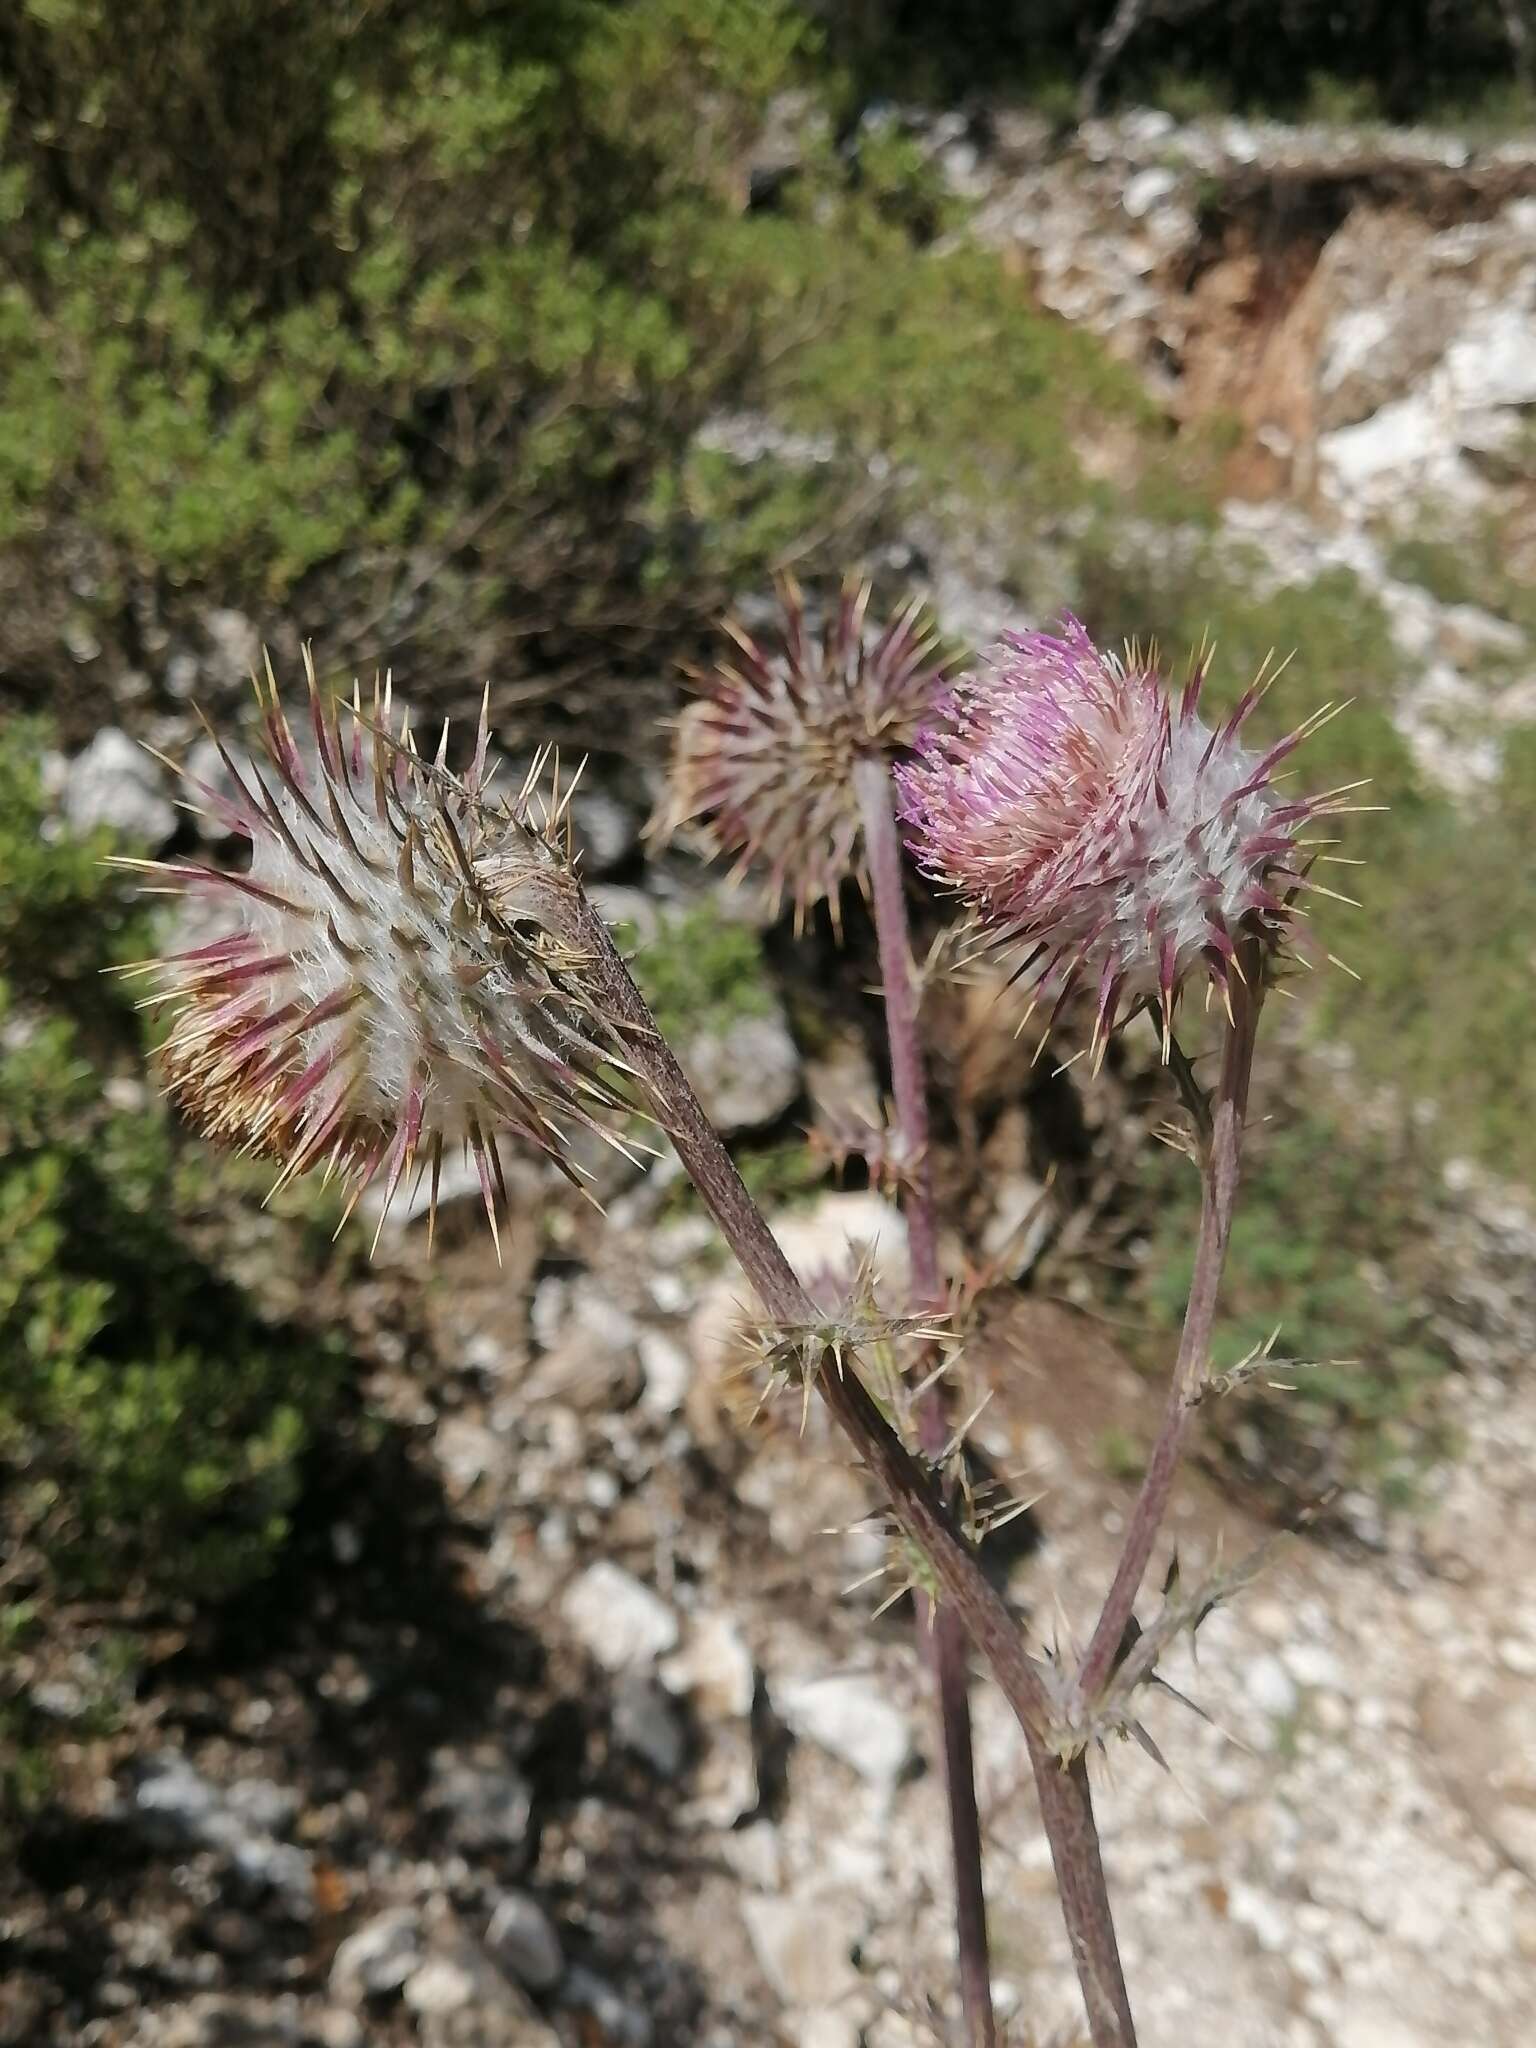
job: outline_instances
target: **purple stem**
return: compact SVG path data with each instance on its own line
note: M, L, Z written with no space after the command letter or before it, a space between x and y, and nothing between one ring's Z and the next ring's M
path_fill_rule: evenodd
M1079 1754L1063 1765L1025 1730L1043 1825L1051 1849L1056 1883L1086 2009L1093 2048L1136 2048L1136 2033L1109 1903L1085 1755Z
M1076 1678L1081 1701L1091 1703L1109 1681L1169 1502L1190 1416L1207 1371L1217 1298L1228 1249L1240 1170L1241 1150L1258 1020L1263 998L1264 959L1259 941L1250 938L1241 945L1235 962L1240 974L1229 983L1232 1005L1207 1139L1201 1155L1202 1204L1192 1281L1175 1366L1162 1420L1110 1587Z
M1006 1603L985 1575L929 1475L903 1446L856 1372L834 1369L829 1359L815 1386L886 1499L904 1532L925 1557L951 1610L990 1669L1025 1734L1095 2048L1136 2048L1110 1917L1084 1766L1059 1767L1042 1740L1052 1721L1051 1695ZM601 919L579 888L566 896L564 935L584 953L593 994L647 1093L652 1110L770 1318L787 1325L815 1326L820 1314L785 1257L622 961Z
M579 890L567 904L563 935L582 948L597 1008L603 1010L675 1151L770 1318L787 1326L815 1327L823 1318L783 1253L656 1024L598 915ZM816 1375L816 1387L888 1501L905 1534L920 1550L1022 1725L1038 1733L1049 1727L1052 1709L1041 1670L1025 1649L1020 1631L1004 1600L984 1575L926 1469L906 1450L856 1373L829 1367Z
M947 1305L938 1258L925 1070L919 1019L919 994L913 970L900 847L889 766L883 757L867 754L856 763L854 778L864 831L881 968L895 1114L906 1166L902 1203L908 1231L912 1308L918 1313ZM963 1628L947 1603L934 1607L921 1592L916 1600L919 1637L930 1664L936 1693L954 1879L958 1963L962 2003L971 2048L995 2048L997 2033L991 1995L989 1950L968 1685L968 1648ZM941 1383L934 1382L917 1403L920 1448L931 1461L941 1457L951 1436L948 1406Z
M913 1175L906 1204L913 1285L920 1306L945 1305L938 1259L925 1079L916 985L912 970L900 851L888 767L866 756L855 769L882 963L895 1108ZM1062 1767L1028 1723L1024 1730L1065 1921L1096 2048L1134 2048L1135 2035L1104 1876L1086 1762L1081 1756ZM951 1736L963 1733L965 1748L964 1808L952 1789L950 1804L963 1984L967 1941L965 1883L974 1879L981 1967L985 1971L985 1905L980 1893L979 1836L972 1865L964 1826L975 1827L975 1798L970 1766L969 1709L962 1731L945 1724L946 1760ZM948 1442L949 1428L942 1391L935 1385L918 1413L923 1450L932 1456ZM964 1663L951 1681L964 1693ZM993 2026L988 1982L986 2024Z

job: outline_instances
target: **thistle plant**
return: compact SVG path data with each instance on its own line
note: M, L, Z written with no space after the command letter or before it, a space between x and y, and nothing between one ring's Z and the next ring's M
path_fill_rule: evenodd
M802 594L788 576L779 583L779 617L774 634L760 639L734 619L723 622L732 648L711 673L695 676L701 693L678 720L667 801L657 823L664 834L697 822L711 851L734 856L736 879L756 868L774 909L788 896L799 929L814 906L825 901L835 922L843 883L867 872L867 815L856 784L861 760L889 761L911 744L932 715L950 664L918 602L909 603L878 632L868 628L869 585L846 581L824 633L809 628Z
M1302 927L1297 895L1311 886L1308 822L1348 807L1343 789L1315 799L1282 794L1275 773L1302 732L1262 753L1241 743L1254 692L1217 728L1199 720L1200 663L1175 705L1150 657L1108 658L1070 620L1062 637L1015 636L957 682L915 607L871 635L862 591L846 589L828 635L815 642L791 587L778 647L736 635L737 657L682 722L672 818L702 819L720 849L762 859L801 912L858 874L874 904L889 1032L895 1128L877 1155L900 1189L911 1241L912 1295L901 1317L821 1308L787 1262L580 883L566 825L570 791L541 763L514 794L495 792L485 709L466 768L451 771L447 729L429 758L384 692L336 709L309 678L309 737L301 746L270 679L259 690L262 744L248 769L221 747L228 791L193 785L194 798L252 849L242 874L186 861L138 864L158 887L221 905L225 929L189 949L140 965L171 1014L163 1059L170 1088L208 1134L274 1161L280 1182L310 1171L340 1177L352 1199L381 1182L383 1211L410 1174L438 1176L449 1147L474 1158L493 1231L505 1197L498 1146L507 1137L579 1180L569 1141L582 1128L620 1141L638 1105L661 1126L757 1295L772 1369L825 1404L870 1474L931 1618L955 1865L963 2003L973 2044L993 2041L962 1637L986 1662L1024 1732L1095 2048L1135 2048L1095 1824L1086 1757L1114 1735L1138 1734L1134 1699L1174 1632L1193 1628L1241 1577L1176 1595L1144 1629L1133 1611L1168 1503L1190 1414L1210 1385L1209 1339L1232 1220L1255 1035L1267 983ZM887 1377L863 1355L899 1337L929 1348L942 1308L924 1070L895 799L897 787L915 854L970 906L979 932L1060 1008L1076 986L1093 991L1097 1056L1119 1020L1147 1008L1195 1125L1203 1198L1193 1282L1166 1410L1108 1594L1080 1661L1033 1656L1007 1604L978 1566L970 1504L957 1516L946 1469L954 1437L933 1376L916 1403L918 1447L905 1443ZM1221 1075L1208 1098L1173 1036L1178 997L1198 973L1221 998ZM793 828L775 818L786 789L797 806Z
M737 873L765 867L770 900L791 894L798 925L814 902L825 901L836 930L844 882L857 878L870 896L876 922L895 1111L889 1129L838 1130L829 1148L845 1157L857 1147L873 1175L896 1185L908 1230L912 1312L932 1316L948 1307L940 1268L917 980L911 950L892 776L896 762L937 712L954 662L917 601L908 602L883 629L869 625L870 585L846 580L823 633L812 632L799 588L788 578L780 583L777 630L764 637L726 621L731 647L679 722L664 825L701 822L714 849L737 856ZM970 2048L991 2048L995 2040L964 1631L953 1611L914 1587L920 1637L932 1669L951 1839L961 1997ZM953 1449L943 1377L935 1371L914 1405L917 1440L923 1456L939 1471Z
M1233 1218L1258 1021L1267 986L1288 944L1313 949L1296 897L1313 888L1308 823L1349 808L1350 788L1297 798L1280 789L1276 772L1301 740L1334 711L1330 706L1264 752L1244 746L1241 728L1272 676L1260 675L1221 724L1209 727L1198 714L1207 661L1198 655L1176 701L1151 656L1129 648L1123 660L1100 650L1070 616L1059 635L1011 634L954 688L943 720L921 737L918 760L898 770L904 815L918 860L971 907L983 945L1000 950L1052 1005L1052 1023L1079 985L1094 1001L1091 1050L1098 1061L1119 1018L1143 1007L1156 1016L1163 1050L1194 1121L1203 1200L1192 1282L1166 1406L1110 1587L1076 1671L1055 1673L1055 1746L1088 1799L1084 1755L1111 1735L1137 1732L1129 1698L1149 1673L1167 1629L1141 1630L1133 1610L1171 1495L1189 1419L1210 1382L1210 1339ZM1173 1036L1177 1003L1194 975L1219 994L1225 1025L1218 1083L1207 1097ZM1081 1923L1098 1989L1112 1991L1110 2009L1088 2003L1095 2044L1135 2041L1106 1900ZM1198 1593L1188 1613L1209 1611Z
M1097 649L1079 622L1068 615L1059 636L1009 633L954 690L945 720L922 734L919 760L898 770L911 843L925 870L966 898L989 942L1012 953L1017 974L1033 974L1036 1001L1051 999L1053 1018L1081 985L1094 1000L1092 1049L1099 1058L1118 1019L1140 1005L1155 1005L1168 1058L1178 995L1191 973L1203 973L1232 1016L1233 986L1244 978L1240 950L1246 940L1271 953L1289 938L1311 943L1299 925L1294 893L1316 887L1297 864L1299 828L1343 797L1286 797L1275 774L1292 750L1338 708L1331 706L1261 753L1242 744L1242 726L1277 671L1260 675L1221 724L1211 728L1198 715L1208 659L1198 655L1176 700L1158 672L1155 656L1130 647L1123 658Z
M302 750L270 680L261 688L261 748L247 771L221 746L232 795L192 782L193 800L252 847L245 874L182 860L131 863L150 888L217 902L227 924L217 937L139 966L171 1013L164 1063L170 1088L207 1135L277 1163L279 1184L309 1171L342 1177L354 1198L382 1176L385 1205L411 1171L438 1173L445 1149L457 1143L475 1158L493 1226L502 1191L497 1141L507 1135L574 1176L565 1134L582 1125L612 1137L636 1106L646 1106L667 1135L773 1324L785 1333L816 1331L826 1320L786 1260L580 884L565 827L569 796L534 773L512 797L493 792L485 711L466 772L449 772L447 734L428 758L380 691L371 707L328 708L310 676L311 755ZM951 1512L927 1462L908 1451L860 1374L855 1332L843 1327L817 1359L799 1342L799 1371L853 1445L930 1583L986 1659L1021 1723L1043 1728L1048 1710L1044 1674Z

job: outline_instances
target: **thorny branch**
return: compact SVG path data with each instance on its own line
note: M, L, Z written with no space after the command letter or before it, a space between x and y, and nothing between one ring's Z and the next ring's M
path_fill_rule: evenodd
M1077 1689L1080 1703L1091 1703L1110 1679L1171 1495L1189 1419L1206 1376L1217 1300L1231 1232L1257 1026L1264 990L1264 960L1260 940L1250 937L1239 946L1231 988L1231 1011L1202 1163L1203 1198L1191 1288L1167 1403L1113 1580L1078 1672Z
M893 1094L902 1152L908 1164L902 1192L908 1235L913 1309L934 1312L945 1304L938 1254L925 1070L891 776L885 758L871 754L856 762L855 779L866 845L881 967ZM918 1625L929 1655L938 1701L941 1745L956 1896L957 1946L962 1998L971 2048L994 2048L997 2036L991 1997L989 1951L968 1689L967 1643L958 1618L946 1603L932 1604L918 1592ZM951 1431L943 1383L936 1381L918 1398L917 1417L921 1447L930 1460L942 1457Z

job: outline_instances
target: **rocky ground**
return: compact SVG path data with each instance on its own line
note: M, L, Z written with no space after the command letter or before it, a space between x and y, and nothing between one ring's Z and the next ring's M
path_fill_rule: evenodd
M3 1921L8 1963L0 2038L25 2043L224 2044L783 2044L878 2048L941 2039L948 1948L941 1826L920 1670L903 1610L871 1620L879 1589L842 1593L877 1561L863 1486L817 1429L781 1412L744 1431L732 1382L719 1376L724 1282L694 1229L628 1222L618 1215L527 1291L464 1225L431 1290L429 1319L366 1391L392 1428L386 1453L337 1478L286 1579L209 1641L164 1640L116 1734L71 1744L68 1809L30 1839ZM1520 1373L1535 1307L1532 1225L1473 1190L1462 1219L1461 1278L1441 1310L1464 1371L1454 1395L1466 1445L1427 1513L1375 1553L1288 1539L1249 1594L1214 1617L1167 1671L1210 1720L1161 1695L1145 1718L1171 1769L1126 1749L1098 1769L1108 1861L1147 2040L1386 2048L1522 2041L1536 1984L1536 1760L1529 1706L1536 1628L1529 1591L1536 1397ZM1096 1448L1106 1424L1145 1428L1156 1397L1082 1311L1026 1295L988 1320L984 1348L992 1400L975 1433L980 1454L1040 1498L1000 1568L1022 1610L1047 1637L1081 1622L1109 1566L1128 1488L1105 1478ZM975 1698L999 1993L1021 2040L1072 2041L1075 1995L1018 1731L984 1682ZM849 1231L900 1276L901 1225L874 1197L832 1195L785 1224L789 1243L818 1262ZM1189 1574L1270 1534L1195 1476L1171 1532ZM101 1674L57 1669L37 1685L66 1731ZM399 1268L419 1258L418 1223L396 1233L374 1286L384 1332Z
M1382 534L1425 526L1476 551L1478 523L1499 522L1502 571L1527 588L1536 576L1536 465L1528 424L1536 386L1536 146L1515 140L1479 148L1452 134L1295 128L1229 119L1182 124L1147 110L1086 124L1066 152L1038 118L1003 114L981 127L937 129L931 143L952 185L978 208L967 228L1018 266L1043 304L1099 334L1136 366L1173 417L1191 424L1220 418L1232 434L1222 526L1230 557L1260 592L1344 568L1384 604L1404 665L1395 711L1423 769L1462 789L1494 771L1499 729L1536 713L1536 662L1526 633L1477 604L1448 602L1391 567ZM983 588L973 599L984 631L997 627Z
M895 2048L951 2038L943 1829L910 1614L861 1581L882 1559L861 1481L792 1405L752 1423L730 1359L735 1287L665 1161L642 1176L612 1167L604 1219L569 1208L537 1174L513 1181L520 1215L499 1268L466 1201L449 1207L437 1266L424 1283L420 1219L392 1222L354 1305L372 1436L321 1474L282 1576L197 1633L152 1610L136 1616L140 1673L103 1729L95 1710L114 1680L86 1648L25 1674L33 1703L58 1726L62 1797L27 1835L0 1895L0 2041L40 2048L406 2048ZM1536 1226L1514 1199L1465 1170L1453 1181L1429 1313L1460 1368L1448 1396L1460 1445L1421 1512L1348 1543L1294 1537L1166 1670L1209 1720L1164 1693L1146 1711L1169 1772L1129 1748L1099 1765L1101 1827L1145 2041L1199 2048L1517 2048L1536 1999L1535 1388L1524 1370L1536 1331ZM934 131L949 176L981 204L977 230L1016 254L1047 304L1108 334L1176 404L1232 409L1246 427L1223 531L1281 583L1341 562L1386 599L1407 679L1397 713L1425 762L1456 789L1487 776L1499 715L1532 716L1524 633L1478 606L1448 603L1391 569L1370 517L1394 491L1520 508L1535 398L1536 157L1422 138L1353 138L1135 117L1089 125L1069 152L1027 120ZM973 1363L991 1397L974 1434L979 1455L1038 1501L995 1558L1020 1611L1046 1639L1081 1626L1107 1576L1130 1487L1105 1471L1105 1432L1143 1436L1157 1399L1058 1262L1033 1293L998 1288ZM1077 2001L1019 1736L1002 1703L977 1682L978 1751L1000 2004L1019 2043L1075 2041ZM807 1063L778 1012L689 1048L723 1122L777 1128L849 1086L830 1054ZM1093 1190L1066 1180L1045 1194L1023 1141L964 1164L967 1234L1017 1280L1093 1218ZM175 825L164 780L119 733L62 769L67 809L161 841ZM592 798L581 824L611 912L642 928L677 876L642 864L634 789ZM782 1233L807 1269L870 1241L894 1284L904 1257L900 1220L874 1195L850 1192L787 1211ZM1186 1574L1274 1534L1198 1474L1189 1478L1173 1530ZM982 556L938 570L950 625L984 632L1003 603ZM249 629L223 613L210 624L208 666L243 666Z

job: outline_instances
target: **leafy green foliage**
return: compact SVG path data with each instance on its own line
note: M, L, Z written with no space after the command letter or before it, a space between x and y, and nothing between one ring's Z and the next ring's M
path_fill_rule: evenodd
M88 1009L100 1008L101 984L93 979L97 969L147 949L148 923L141 906L131 902L126 892L110 885L102 863L113 842L104 829L86 837L70 836L51 809L44 785L45 734L42 726L19 722L8 729L0 759L0 968L16 993L60 1001L88 992Z
M9 877L0 918L0 1356L0 1464L8 1471L9 1537L31 1544L58 1583L101 1590L139 1579L184 1599L221 1594L261 1574L275 1558L301 1485L302 1455L341 1388L338 1349L265 1321L217 1261L220 1211L243 1181L219 1175L206 1154L181 1144L168 1118L120 1057L131 1016L100 970L142 921L92 847L54 836L32 749L16 738L0 759L0 869ZM91 1039L76 1020L90 1012Z
M1536 734L1529 727L1506 737L1503 773L1492 789L1452 801L1424 793L1371 820L1361 850L1371 857L1367 870L1326 870L1360 895L1363 909L1326 903L1317 921L1326 939L1362 978L1357 985L1328 978L1320 985L1320 1026L1346 1036L1366 1077L1391 1084L1405 1103L1433 1106L1432 1130L1442 1150L1472 1156L1508 1178L1536 1178L1536 1044L1531 1035L1532 933L1536 928Z
M1421 1247L1429 1224L1434 1185L1405 1134L1357 1129L1317 1104L1307 1104L1252 1129L1213 1352L1213 1370L1227 1372L1279 1330L1274 1356L1307 1362L1300 1371L1258 1371L1242 1389L1211 1400L1205 1414L1220 1452L1249 1479L1293 1505L1320 1502L1334 1487L1365 1487L1390 1507L1411 1500L1427 1466L1449 1447L1435 1392L1452 1361L1428 1328ZM1197 1177L1188 1161L1159 1148L1146 1169L1145 1211L1153 1220L1138 1291L1158 1336L1146 1346L1149 1362L1164 1366L1187 1299L1199 1197ZM1271 1077L1260 1088L1267 1102L1285 1099Z
M832 318L785 365L781 403L787 417L835 434L906 467L928 507L937 488L949 501L1004 502L1038 522L1042 500L1058 512L1090 495L1078 469L1073 439L1090 422L1150 431L1154 412L1133 372L1109 358L1092 336L1031 307L1026 290L989 252L965 246L917 259L900 234L876 214L855 220L842 253L846 310Z
M1427 507L1421 523L1396 537L1387 548L1388 567L1403 580L1421 585L1443 604L1472 604L1529 632L1536 631L1536 596L1529 579L1514 573L1508 565L1510 543L1498 520L1489 520L1449 541L1436 531L1434 510Z
M633 926L617 925L614 936L629 955L631 969L667 1040L682 1045L702 1031L719 1031L741 1018L772 1014L775 1000L758 936L750 926L724 914L706 897L684 910L661 913L653 933L641 938Z
M1024 287L983 251L924 252L954 211L931 162L893 126L866 129L850 159L809 112L796 163L771 203L751 204L752 151L774 96L807 80L815 34L791 0L532 0L512 11L477 1L268 8L249 0L156 0L131 38L110 0L31 0L10 28L12 88L0 98L0 380L0 656L39 681L59 670L63 633L129 651L144 629L185 630L208 602L292 617L316 635L321 663L409 666L418 691L464 692L488 671L542 676L553 694L596 665L648 676L698 617L777 562L824 546L841 560L936 479L1059 507L1080 495L1071 434L1088 417L1147 417L1134 377L1092 340L1033 310ZM767 409L825 441L821 459L742 451L707 428Z
M12 276L0 296L0 366L11 399L0 428L0 541L18 589L32 552L70 534L85 566L74 599L109 624L136 592L219 591L250 605L287 602L329 568L349 582L378 636L419 619L423 589L462 647L487 620L535 601L555 640L604 619L633 587L661 479L676 473L698 423L746 371L774 309L745 300L731 269L747 228L738 192L742 150L771 87L784 82L802 29L780 0L651 0L620 10L585 0L536 0L512 13L477 4L266 9L249 0L152 0L160 34L123 35L111 0L24 9L0 238ZM246 79L260 80L261 106L232 103Z

